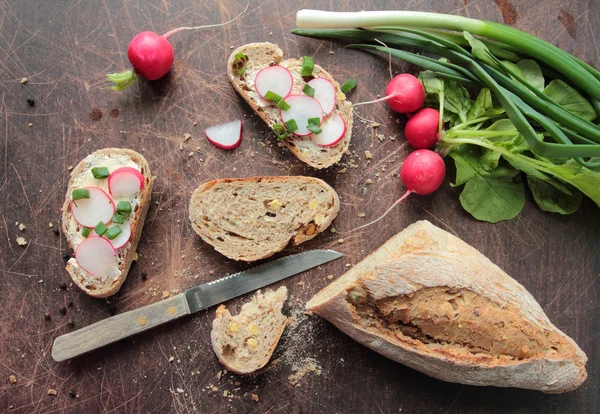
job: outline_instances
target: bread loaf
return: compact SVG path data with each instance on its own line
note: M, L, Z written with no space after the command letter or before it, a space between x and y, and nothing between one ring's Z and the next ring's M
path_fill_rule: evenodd
M553 325L533 297L518 283L471 246L426 221L419 221L389 240L337 280L322 290L308 302L307 308L328 320L360 343L385 356L441 380L473 385L526 388L551 393L559 393L576 389L586 378L586 356L576 343Z

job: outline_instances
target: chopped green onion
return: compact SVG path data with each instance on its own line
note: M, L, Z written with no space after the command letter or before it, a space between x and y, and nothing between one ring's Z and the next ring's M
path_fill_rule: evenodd
M289 110L291 107L281 96L269 90L265 95L265 98L270 101L273 102L276 106L285 111Z
M291 133L297 130L298 128L296 121L293 119L292 119L285 123L285 126L288 132Z
M124 224L125 222L126 217L120 214L115 214L112 219L113 223Z
M94 230L97 235L100 236L104 235L108 230L108 228L103 222L99 222L95 227L94 225Z
M302 90L302 92L308 96L313 97L314 97L315 91L316 90L309 85L307 83Z
M90 197L90 193L88 189L76 189L72 191L72 200L87 199L91 198Z
M277 136L278 140L284 140L287 136L286 131L284 126L280 124L274 124L272 127Z
M91 232L89 228L84 228L81 233L84 238L86 238L90 235L90 231Z
M285 111L289 110L291 107L289 104L282 99L277 102L276 101L276 106Z
M118 214L125 216L128 216L132 211L131 203L128 201L121 201L119 202L118 202L116 210Z
M312 75L314 68L314 62L313 58L308 56L304 56L301 71L301 75L304 76L312 76Z
M110 175L109 171L107 167L95 167L91 169L92 175L93 175L95 179L101 179L106 178Z
M111 240L115 239L118 235L122 233L122 231L120 227L116 225L107 230L105 233L106 239L107 237L110 241Z
M315 118L308 118L307 123L308 121L308 125L311 125L320 126L321 122L321 119L317 117L313 117Z
M234 63L237 67L236 72L238 75L242 75L245 71L246 69L245 65L247 60L247 58L242 52L238 53L234 56Z
M349 78L341 87L341 91L345 94L346 94L353 90L357 85L356 81L352 78Z
M319 127L319 126L312 124L308 124L307 129L308 129L313 133L316 135L320 134L322 131Z

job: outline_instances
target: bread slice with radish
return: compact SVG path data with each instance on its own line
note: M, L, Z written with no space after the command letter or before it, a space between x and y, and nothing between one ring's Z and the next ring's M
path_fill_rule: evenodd
M240 47L233 51L228 62L228 76L235 89L266 123L277 132L278 125L285 125L283 118L296 120L297 127L296 133L286 133L282 142L297 158L315 168L326 168L337 163L348 149L352 131L352 105L341 91L339 83L319 65L315 63L311 77L302 77L302 59L285 59L282 51L277 45L269 43L252 43ZM321 123L326 123L330 117L340 117L345 128L340 128L337 121L333 124L339 126L316 134L306 130L308 116L313 117L314 113L320 111ZM292 108L286 111L273 99L266 99L269 90ZM314 97L307 96L303 91L307 84L314 90ZM290 75L293 83L290 90ZM301 105L301 108L295 108L295 104ZM311 98L302 99L297 97Z
M148 163L142 155L129 149L107 148L91 153L77 165L72 171L62 212L62 228L70 247L74 252L74 256L68 262L66 268L75 284L90 296L102 298L115 294L125 280L135 255L145 218L149 208L153 181Z
M189 214L193 229L206 242L210 244L218 251L229 258L248 262L266 258L284 249L290 241L297 245L313 238L328 227L338 213L340 205L338 196L334 189L322 180L311 177L295 176L277 176L234 179L221 179L208 182L200 186L193 194L190 201Z

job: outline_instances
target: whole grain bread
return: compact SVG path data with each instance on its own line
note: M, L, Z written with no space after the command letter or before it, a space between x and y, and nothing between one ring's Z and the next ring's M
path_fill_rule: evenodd
M125 280L132 262L136 255L136 250L143 226L150 204L153 179L148 163L142 155L130 149L114 148L107 148L93 152L81 161L72 171L67 190L65 201L62 208L62 229L70 248L74 251L82 240L81 235L82 228L73 220L70 207L72 190L78 187L77 183L91 173L91 168L105 165L108 162L118 160L124 162L131 162L135 164L144 177L144 189L136 196L137 206L131 214L131 234L130 241L121 248L117 249L117 259L120 272L117 278L111 279L106 279L94 277L79 266L75 258L70 258L67 263L66 268L75 284L90 296L101 298L111 296L117 292Z
M307 308L325 318L360 343L385 356L441 380L481 386L515 387L538 390L548 393L559 393L576 389L586 378L586 356L574 341L554 326L528 291L470 245L426 221L419 221L396 235L334 282L322 290L308 302Z
M198 235L222 254L234 260L252 261L266 258L284 249L291 240L295 246L311 239L328 227L339 211L339 199L335 190L322 180L310 177L296 176L275 176L234 179L220 179L207 182L196 189L190 200L189 214L192 226Z
M228 59L228 76L235 89L271 129L274 124L282 124L279 113L279 108L260 97L255 88L254 84L255 76L260 69L274 65L279 65L290 70L294 79L293 95L300 93L306 83L300 74L303 61L299 59L285 59L282 51L277 45L265 42L247 44L234 50ZM346 124L346 131L341 141L330 147L322 147L312 142L308 136L303 137L291 135L282 142L297 158L315 168L325 168L337 163L348 149L352 132L353 115L352 105L341 91L339 83L326 71L320 65L314 64L313 77L325 78L332 83L337 93L336 108L334 109L344 120ZM238 73L239 66L236 62L236 55L241 53L246 57L244 73Z
M287 288L283 286L275 291L268 289L264 292L258 291L249 303L244 304L238 315L232 316L224 305L219 306L216 311L216 317L213 322L213 328L211 332L211 342L214 350L220 362L230 371L240 374L246 374L251 373L265 366L270 359L288 321L287 317L282 314L282 307L287 297Z

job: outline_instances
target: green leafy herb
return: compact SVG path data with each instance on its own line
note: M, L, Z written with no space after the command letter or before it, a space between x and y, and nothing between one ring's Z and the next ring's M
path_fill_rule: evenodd
M290 121L285 122L285 126L288 132L291 133L292 133L298 129L298 127L296 122L294 119L288 120Z
M354 78L349 78L347 81L342 84L340 88L341 90L344 94L348 94L351 91L356 88L357 84L357 83Z
M523 77L526 81L540 91L544 90L545 82L542 71L540 67L534 60L528 59L522 59L516 63L516 65L520 71Z
M314 68L314 62L313 58L308 56L304 56L302 59L301 76L312 76L312 75Z
M119 201L116 208L116 212L121 215L125 216L125 217L129 215L132 211L131 203L128 201Z
M86 227L85 229L84 227L81 233L84 238L87 238L90 234L91 233L90 229Z
M308 129L313 133L316 135L320 134L322 131L319 127L319 126L312 124L309 123L307 126L307 130Z
M88 189L76 189L72 191L72 200L87 199L91 198L90 197L90 193Z
M315 91L314 87L313 89L309 84L306 84L302 90L302 92L308 96L313 97L314 97Z
M94 228L95 233L99 236L101 236L108 231L108 227L102 222L99 222Z
M545 181L532 176L527 176L527 183L536 203L541 210L565 215L574 213L580 206L582 199L582 193L578 191L574 190L571 194L567 194L557 189Z
M92 175L93 175L95 179L102 179L106 178L110 175L109 171L107 167L95 167L91 169Z
M113 226L105 232L105 237L111 240L115 239L116 237L122 233L122 229L118 226L117 225Z
M594 120L597 115L592 105L575 89L570 86L565 82L558 79L556 79L551 81L543 91L543 93L559 105L569 112L580 117L581 118L590 121Z
M115 214L112 219L113 222L119 224L123 224L125 223L126 217L120 214Z
M278 140L284 140L287 136L286 129L283 125L279 124L274 124L272 127L277 136Z
M241 76L244 72L245 74L247 57L242 52L238 53L234 56L234 64L236 67L236 73Z

